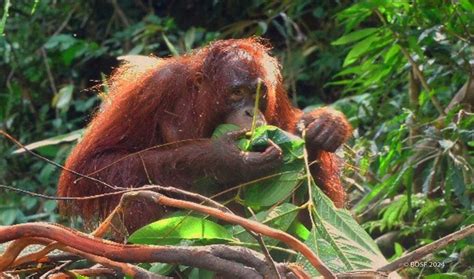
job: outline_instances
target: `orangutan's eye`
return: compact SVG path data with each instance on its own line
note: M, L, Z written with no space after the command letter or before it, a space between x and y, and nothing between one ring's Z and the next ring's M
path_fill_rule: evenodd
M242 94L238 94L232 93L229 98L231 101L236 102L241 101L244 97L244 95Z
M246 92L244 88L245 87L239 86L233 86L231 89L231 93L229 97L230 100L236 102L241 100L246 97Z

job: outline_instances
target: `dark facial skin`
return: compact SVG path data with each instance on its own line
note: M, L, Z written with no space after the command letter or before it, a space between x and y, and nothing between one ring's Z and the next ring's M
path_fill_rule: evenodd
M248 53L242 50L236 50L226 54L221 58L223 66L214 78L219 80L224 86L221 93L224 98L225 107L227 112L223 123L234 124L243 129L250 129L254 115L256 112L256 123L258 126L267 124L263 113L266 107L267 87L263 81L262 73L254 70L259 68L254 62ZM258 110L255 112L255 106L258 87L260 91L259 93L260 97Z

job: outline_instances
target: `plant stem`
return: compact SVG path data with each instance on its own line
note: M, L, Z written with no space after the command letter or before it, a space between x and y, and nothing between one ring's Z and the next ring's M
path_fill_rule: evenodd
M259 78L258 81L256 91L256 98L254 106L252 122L250 134L250 137L253 137L256 127L256 123L257 117L259 114L259 105L261 90L261 84L262 82Z

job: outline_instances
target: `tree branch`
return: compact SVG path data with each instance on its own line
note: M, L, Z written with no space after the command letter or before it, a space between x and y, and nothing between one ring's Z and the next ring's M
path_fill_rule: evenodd
M135 274L146 271L126 263L159 262L175 264L181 264L211 270L228 277L237 278L263 278L259 271L265 269L267 265L264 256L250 249L239 247L231 247L224 245L213 245L198 247L181 247L137 245L124 245L94 237L62 226L45 223L28 223L10 226L0 226L0 243L27 237L38 237L56 241L63 245L62 250L70 252L128 274ZM278 264L279 272L285 272L289 270L285 264Z
M386 265L382 267L377 270L379 272L384 272L389 273L400 269L404 267L408 263L420 260L429 254L454 242L464 238L474 233L474 225L471 224L463 229L448 235L429 244L419 248L396 260L391 263Z

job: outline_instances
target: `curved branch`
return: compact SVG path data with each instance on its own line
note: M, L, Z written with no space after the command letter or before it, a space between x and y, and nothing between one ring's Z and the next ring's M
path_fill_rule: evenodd
M246 248L236 247L230 247L223 245L212 245L201 247L178 247L162 246L128 245L120 244L87 235L62 226L45 223L28 223L10 226L0 226L0 243L26 237L41 237L56 241L64 245L63 250L68 250L74 253L81 253L80 255L97 262L101 261L113 261L126 263L159 262L175 264L181 264L215 271L228 277L237 278L263 278L256 269L266 265L264 257L255 251ZM251 264L251 266L246 266L243 264L221 258L223 254L227 255L226 258L236 259L240 259L247 264ZM284 265L278 265L284 270ZM229 250L234 253L226 254Z

